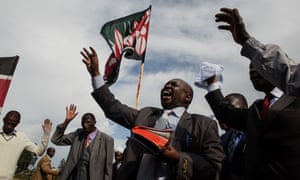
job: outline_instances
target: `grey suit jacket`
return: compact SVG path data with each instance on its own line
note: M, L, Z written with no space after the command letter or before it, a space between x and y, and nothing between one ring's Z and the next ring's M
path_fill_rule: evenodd
M295 97L284 95L273 104L269 109L267 113L267 118L263 120L261 118L262 100L257 100L247 109L237 109L225 100L223 95L220 90L210 92L206 96L206 98L217 118L221 122L227 123L232 127L246 132L247 136L246 144L246 156L245 177L250 180L257 179L268 179L277 180L300 179L300 110L300 99Z
M90 179L93 180L100 180L98 179L108 180L112 179L112 165L114 149L114 141L112 137L102 132L98 131L96 136L93 142L92 152L90 158L89 167ZM72 173L78 162L80 158L83 146L84 146L84 139L83 130L84 129L80 128L73 132L64 135L65 129L61 124L57 126L56 130L53 135L51 140L53 144L65 146L69 145L71 146L65 166L59 178L59 179L64 180L71 178Z
M250 59L255 68L260 72L260 74L277 87L284 91L286 94L294 96L300 96L300 64L294 60L287 56L287 55L278 45L272 44L263 44L257 40L252 37L245 42L241 51L242 55Z
M221 145L216 122L207 117L200 115L192 114L184 112L176 128L174 140L172 145L180 154L180 159L178 163L173 165L171 175L173 175L173 179L200 179L204 180L209 179L215 179L216 174L220 169L222 161L224 157L224 153ZM106 116L115 122L129 129L130 129L137 125L153 127L155 125L155 121L160 117L164 110L153 107L148 107L137 110L119 102L110 91L106 85L94 91L92 94L94 98L103 110ZM118 179L135 179L139 167L140 159L142 154L140 152L136 152L136 148L132 147L132 144L127 144L127 149L124 157L124 161L119 174Z

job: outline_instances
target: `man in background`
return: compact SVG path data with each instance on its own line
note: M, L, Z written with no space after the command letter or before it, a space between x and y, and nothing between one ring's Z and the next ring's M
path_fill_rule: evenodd
M116 180L117 179L117 175L122 164L123 160L123 153L121 151L117 150L115 152L115 162L113 164L113 176L112 180Z
M231 128L228 124L222 123L221 122L220 126L222 129L226 131L221 137L221 141L225 152L227 156L224 160L223 164L223 168L221 173L220 180L243 180L244 178L245 157L246 139L246 134L243 132L236 129ZM237 93L232 93L225 96L226 100L236 108L238 108L247 109L248 107L246 98L241 94Z
M52 180L53 178L53 176L55 176L59 175L60 171L57 169L52 168L51 161L51 160L55 154L55 150L53 147L49 147L47 150L47 154L40 159L37 165L36 170L33 176L33 179L31 180Z
M94 114L90 113L86 113L82 116L81 121L82 128L79 128L76 130L67 134L64 134L67 127L70 122L76 117L78 113L74 104L72 104L68 107L66 107L66 116L64 122L58 125L51 139L54 144L64 146L71 146L69 154L65 165L58 179L65 180L70 180L68 179L77 180L110 180L112 177L112 169L113 153L114 141L112 137L102 132L95 126L96 120Z
M0 180L10 180L13 178L17 165L18 159L25 148L28 151L32 152L39 156L43 154L48 144L50 132L51 132L52 124L49 119L45 119L42 128L44 133L41 139L41 144L37 145L28 138L25 134L20 132L15 129L20 122L21 118L21 114L17 111L13 110L7 113L3 119L3 126L0 132Z

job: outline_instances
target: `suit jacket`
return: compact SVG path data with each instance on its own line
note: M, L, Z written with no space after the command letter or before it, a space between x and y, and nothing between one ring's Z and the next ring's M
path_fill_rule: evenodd
M53 175L56 176L59 174L59 170L55 169L53 169L51 165L51 161L48 156L49 155L46 155L41 158L36 167L36 170L33 176L32 180L52 180L52 177Z
M244 178L245 158L246 138L246 134L243 134L235 148L232 158L231 162L228 156L224 159L222 172L221 175L221 179L224 180L233 180L233 178L238 179L242 179L243 176ZM228 155L228 145L231 139L234 129L227 131L226 133L221 136L221 140L223 148L226 154Z
M102 132L98 131L97 134L93 140L93 144L89 164L89 170L90 180L110 180L112 177L112 165L114 149L114 141L112 137ZM72 178L73 171L76 167L81 155L82 149L84 146L84 141L85 141L83 129L80 128L73 132L64 135L65 129L60 123L57 127L51 139L54 144L59 145L65 145L63 146L69 145L71 146L70 150L65 166L62 171L58 179L65 180Z
M180 154L180 159L178 164L174 164L172 170L174 177L173 179L214 179L224 157L223 149L221 145L216 122L207 117L201 115L191 114L187 112L184 112L178 123L175 133L175 136L172 145ZM144 126L154 127L156 121L162 114L164 110L153 107L147 107L137 111L135 108L131 108L117 100L107 87L107 84L95 90L92 94L93 97L103 110L106 116L112 120L128 129L130 129L137 125ZM127 142L127 149L124 155L124 161L119 173L118 179L135 179L138 169L142 154L133 147L133 145Z
M295 97L284 95L277 100L268 110L266 119L262 120L260 115L262 107L262 100L257 100L247 109L237 109L227 102L225 100L220 90L210 92L205 96L219 121L229 124L232 128L239 129L247 133L247 139L245 175L247 179L270 179L275 180L300 179L300 120L299 122L300 116L300 99Z

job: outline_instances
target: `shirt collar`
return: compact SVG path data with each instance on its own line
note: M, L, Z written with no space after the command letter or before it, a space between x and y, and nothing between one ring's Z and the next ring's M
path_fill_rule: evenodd
M0 131L0 134L7 136L17 136L17 131L15 130L12 132L8 134L6 134L3 130L2 128Z
M279 98L284 94L283 91L282 91L278 88L276 87L269 93L272 94L274 97Z
M98 129L96 129L96 130L88 134L88 135L90 139L94 139L98 131Z
M175 107L177 108L173 108L172 110L179 119L183 114L186 109L183 107Z

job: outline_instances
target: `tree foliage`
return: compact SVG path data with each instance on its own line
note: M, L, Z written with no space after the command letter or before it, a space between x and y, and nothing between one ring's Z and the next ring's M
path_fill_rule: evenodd
M37 158L36 154L26 150L24 150L21 155L17 163L17 168L15 174L15 176L21 179L23 179L30 176L33 170L34 165L36 162Z

